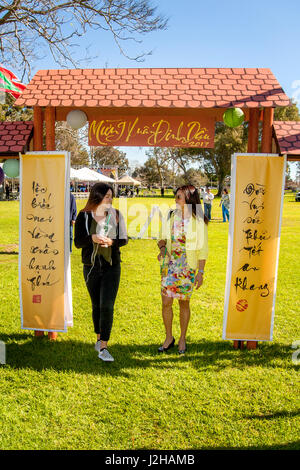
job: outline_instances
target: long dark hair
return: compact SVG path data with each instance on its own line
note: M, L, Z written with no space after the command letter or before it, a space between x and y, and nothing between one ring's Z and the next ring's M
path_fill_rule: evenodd
M200 198L199 193L196 187L192 185L184 185L182 186L177 188L175 192L175 197L177 193L180 189L184 194L185 198L185 203L192 206L192 213L194 217L198 217L202 215L203 215L204 220L205 224L208 224L209 220L206 215L203 214L203 212ZM200 209L200 215L199 212L199 207Z
M109 185L105 183L99 182L100 183L95 183L92 187L90 191L90 194L86 205L82 210L86 212L90 211L94 211L97 207L103 200L108 191L111 190L112 192L113 197L114 197L114 193L113 188Z

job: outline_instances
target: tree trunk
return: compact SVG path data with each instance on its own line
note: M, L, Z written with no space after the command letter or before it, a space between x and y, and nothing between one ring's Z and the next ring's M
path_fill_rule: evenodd
M225 175L224 177L224 175L220 175L218 179L218 191L216 196L219 197L221 197L224 184Z

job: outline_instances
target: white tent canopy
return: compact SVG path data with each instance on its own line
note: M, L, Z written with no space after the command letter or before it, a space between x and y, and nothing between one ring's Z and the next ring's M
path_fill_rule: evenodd
M72 169L70 169L77 173L75 173L75 177L78 181L95 182L116 183L116 181L115 180L95 171L86 167L76 170ZM71 175L71 179L73 179L72 177Z
M124 185L132 185L137 186L141 185L141 182L135 179L128 175L124 175L123 177L118 180L117 179L117 184Z
M78 170L71 168L70 169L70 179L73 180L78 180L80 179L78 174Z

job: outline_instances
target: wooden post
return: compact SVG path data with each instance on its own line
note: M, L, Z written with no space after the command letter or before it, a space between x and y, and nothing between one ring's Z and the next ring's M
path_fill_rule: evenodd
M258 152L258 138L259 128L258 130L259 122L259 113L260 113L259 109L254 108L256 109L250 109L249 116L249 124L248 145L248 153L254 153Z
M33 139L34 151L42 151L43 149L43 112L41 107L36 106L35 108L34 106L34 130Z
M274 109L272 108L264 108L263 115L262 139L261 152L264 153L272 153L272 129L274 113Z
M44 331L42 331L34 330L34 336L37 337L43 337L44 335Z
M58 333L56 332L48 332L48 339L51 340L56 340L58 335Z
M257 341L247 341L247 349L249 350L258 348L257 347Z
M49 151L54 151L55 149L55 108L53 107L46 107L45 110L46 135L46 150Z

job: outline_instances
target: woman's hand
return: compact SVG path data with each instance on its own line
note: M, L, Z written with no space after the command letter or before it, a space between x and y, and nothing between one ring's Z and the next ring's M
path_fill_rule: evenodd
M102 246L111 246L113 244L113 240L107 237L94 234L93 233L92 238L93 242L101 245Z
M104 236L101 236L103 237L99 237L102 239L103 243L103 245L108 246L106 247L112 246L113 242L113 240L108 237Z
M195 285L196 291L203 283L203 274L200 272L199 271L195 277Z

